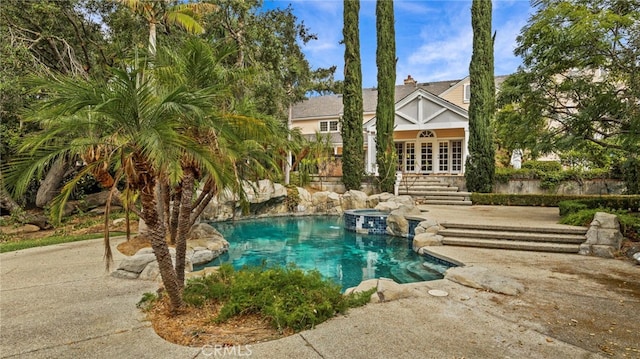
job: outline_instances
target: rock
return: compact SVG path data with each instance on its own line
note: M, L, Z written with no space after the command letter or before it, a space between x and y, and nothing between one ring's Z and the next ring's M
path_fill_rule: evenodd
M130 257L125 258L118 266L117 270L124 270L124 271L136 273L136 277L147 265L149 263L156 260L155 255L153 254L137 254Z
M126 218L116 218L118 219L114 219L112 223L114 225L118 225L124 223L126 220Z
M354 190L350 190L343 194L342 199L342 210L356 209L360 209L367 208L367 196L365 192Z
M149 247L139 249L136 253L136 255L141 254L154 254L153 248Z
M624 238L620 230L619 222L616 215L602 212L597 212L594 217L586 234L586 241L580 245L579 254L586 255L593 255L606 258L613 258L616 252L620 250L622 242Z
M374 208L377 210L383 211L385 212L389 212L393 211L397 209L401 206L399 203L388 201L384 202L381 202L377 204Z
M426 233L436 233L440 230L443 229L436 220L432 219L427 219L422 221L421 221L416 228L416 230L415 234L418 234L419 232Z
M384 278L379 278L377 285L377 295L379 302L386 302L390 301L409 297L411 295L409 291L406 286L401 285L390 279Z
M158 264L155 260L154 262L149 263L140 274L138 278L138 279L142 280L155 281L159 279L160 277L160 273Z
M387 202L381 202L377 204L374 208L380 211L387 212L395 211L396 209L400 208L401 204L399 203L389 201Z
M420 215L420 211L417 207L413 206L401 205L399 208L391 212L387 218L387 233L390 235L402 237L407 237L409 233L409 223L406 217L409 216Z
M125 270L119 269L114 270L116 271L111 272L111 276L115 278L124 279L136 279L139 277L139 273L130 272Z
M616 215L608 213L602 212L596 212L590 226L597 226L601 228L610 229L619 229L619 221Z
M313 213L312 208L313 208L312 197L310 193L305 189L300 187L297 187L299 199L299 201L297 209L298 212L302 212Z
M359 293L364 292L373 288L377 287L377 285L378 279L371 279L363 281L358 285L359 286L348 288L343 294L348 295L352 293Z
M329 213L333 213L342 214L343 210L342 205L342 198L340 194L334 192L330 192L327 196L327 205L328 211Z
M640 264L640 252L637 252L631 256L633 257L631 258L635 259L636 263L636 264Z
M185 275L185 279L198 278L204 277L210 275L219 271L219 267L206 267L201 270L187 273Z
M615 252L613 247L609 245L592 245L591 248L591 254L598 257L607 258L614 258L615 256Z
M448 269L445 273L445 279L455 282L462 285L478 289L488 290L494 292L509 295L517 295L524 292L525 288L523 284L511 278L506 277L491 273L486 267L466 266L464 267L453 267Z
M37 226L32 224L26 224L21 226L17 227L10 226L2 227L1 233L6 234L13 234L28 233L32 233L40 231L40 227Z
M390 193L384 192L383 193L377 194L372 195L367 198L367 208L375 208L378 204L382 202L386 202L390 199L394 197L394 195Z
M198 241L204 239L224 239L221 233L212 226L206 223L197 223L192 226L187 237L187 241Z
M200 250L194 251L193 255L191 257L191 262L195 265L203 264L211 262L215 257L214 258L214 254L211 250L205 249L204 250Z
M413 239L412 247L415 252L419 252L422 247L433 246L441 246L443 237L441 235L437 235L432 233L422 233L420 234L416 234Z

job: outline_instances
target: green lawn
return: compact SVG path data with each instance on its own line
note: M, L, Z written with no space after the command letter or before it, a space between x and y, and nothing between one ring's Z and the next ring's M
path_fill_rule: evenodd
M71 242L100 238L103 238L103 233L88 233L90 234L76 235L55 235L48 237L33 239L29 239L17 241L12 241L0 243L0 253L13 251L30 248L50 245ZM110 232L111 236L125 235L125 232Z

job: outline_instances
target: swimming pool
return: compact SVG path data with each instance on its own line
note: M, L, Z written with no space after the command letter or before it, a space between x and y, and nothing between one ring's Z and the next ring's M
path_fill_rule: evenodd
M344 230L342 217L326 216L311 216L307 217L280 217L230 222L215 222L210 224L221 232L230 245L229 251L206 266L216 266L222 263L230 263L237 269L246 266L259 266L264 262L268 266L295 263L297 267L307 270L317 269L322 275L333 280L342 286L343 290L357 285L364 280L383 277L392 279L400 283L406 283L443 278L442 274L449 266L438 261L432 260L417 254L411 250L407 239L382 235L365 235Z

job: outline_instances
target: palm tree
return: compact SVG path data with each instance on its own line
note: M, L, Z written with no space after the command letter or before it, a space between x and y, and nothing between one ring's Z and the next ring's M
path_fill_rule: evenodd
M183 158L188 158L200 167L213 171L216 165L212 160L215 156L211 149L185 134L183 130L185 119L192 123L210 112L211 94L205 91L191 91L184 87L169 89L158 87L154 78L137 67L126 70L111 69L111 76L105 81L76 79L63 77L41 82L41 88L48 97L31 118L42 126L43 130L26 140L21 149L22 156L10 174L11 181L18 192L24 191L30 178L59 155L82 155L96 148L102 149L102 155L83 169L78 176L90 173L97 167L114 170L125 179L128 187L139 194L141 209L139 213L149 228L148 236L158 263L163 283L175 310L182 305L178 277L172 263L166 239L166 227L156 208L156 187L160 178L167 178L172 183L178 183L185 176L182 167ZM76 180L66 185L54 207L62 207ZM61 133L73 134L72 141L59 141Z
M273 178L279 174L279 163L284 157L287 150L295 150L295 142L287 141L288 129L283 122L257 113L251 101L245 98L240 100L233 96L233 85L251 73L234 67L228 69L223 66L224 60L235 53L237 49L223 45L214 46L200 39L192 38L176 51L160 51L154 70L158 83L167 88L185 87L197 91L210 93L211 111L203 117L190 117L183 119L182 132L215 154L211 160L216 166L205 169L187 153L183 154L181 162L183 177L172 186L173 199L172 213L167 214L169 231L176 246L176 268L179 284L183 285L184 263L187 233L218 189L229 188L243 200L244 196L242 183L244 178ZM196 183L205 184L199 198L194 198Z
M115 0L126 6L136 14L144 18L149 25L149 41L148 48L150 57L154 57L156 53L156 39L157 27L159 24L172 25L178 25L190 33L195 34L200 34L204 32L204 28L197 22L196 15L202 13L215 10L217 8L215 5L206 3L190 3L172 4L172 1L166 0Z

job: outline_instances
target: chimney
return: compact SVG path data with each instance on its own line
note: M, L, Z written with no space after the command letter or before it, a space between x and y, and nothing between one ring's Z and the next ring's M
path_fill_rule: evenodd
M413 79L411 75L407 75L409 76L404 80L404 85L409 85L413 84L414 86L417 85L417 81L414 79Z

